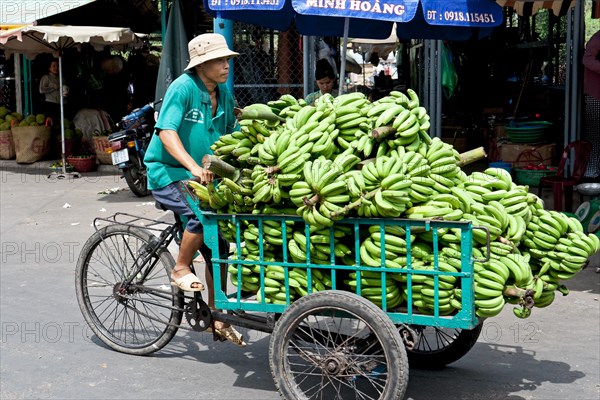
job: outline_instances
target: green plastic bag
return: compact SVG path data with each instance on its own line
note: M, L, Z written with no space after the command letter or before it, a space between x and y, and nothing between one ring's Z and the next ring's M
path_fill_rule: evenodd
M441 56L441 70L442 88L444 96L448 99L453 96L456 89L458 85L458 76L455 67L453 63L453 59L452 54L445 44L442 44L441 49L440 58Z

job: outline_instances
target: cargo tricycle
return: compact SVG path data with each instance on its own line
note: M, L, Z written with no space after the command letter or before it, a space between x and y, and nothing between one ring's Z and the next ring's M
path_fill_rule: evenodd
M262 239L267 226L280 226L281 244L291 240L289 227L305 230L305 238L310 238L310 226L301 218L293 215L221 214L201 209L197 199L190 190L187 199L204 226L205 245L201 252L212 272L216 311L208 308L200 292L185 293L170 284L170 274L175 262L167 246L179 242L185 223L176 215L174 224L123 213L93 221L96 231L87 241L78 260L76 274L76 289L78 301L85 320L100 340L114 350L133 355L147 355L164 348L180 329L202 332L208 329L213 321L222 321L235 326L271 334L268 358L274 382L282 397L289 399L323 398L398 399L403 397L407 387L409 367L438 368L459 359L471 349L480 334L482 323L474 310L472 236L473 229L485 229L466 222L370 218L349 218L338 221L330 229L330 260L315 262L310 254L312 244L306 243L306 261L300 262L292 256L286 245L282 246L282 258L275 261L264 256L268 243ZM416 308L413 292L417 274L431 278L436 289L448 279L460 280L461 309L445 316L435 289L433 310L429 315ZM460 229L461 234L459 272L448 272L438 267L443 256L438 247L438 230L444 228ZM431 231L432 269L414 269L411 240L418 231ZM365 266L360 257L360 239L368 229L379 230L381 237L381 266ZM386 230L405 231L406 254L404 266L386 260ZM251 222L258 230L259 257L244 257L244 228ZM353 262L341 261L334 249L336 226L350 233L343 238L352 250ZM327 288L307 284L304 295L293 300L299 280L310 282L327 275ZM224 248L219 239L219 224L229 223L234 235L230 248ZM278 300L269 300L274 268L279 274L280 284ZM249 291L242 283L248 269L255 272L255 291ZM401 293L386 294L386 289L392 281L401 286ZM227 285L228 275L237 286Z

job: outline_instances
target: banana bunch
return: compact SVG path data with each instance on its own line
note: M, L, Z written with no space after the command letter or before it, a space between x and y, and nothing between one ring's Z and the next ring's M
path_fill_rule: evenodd
M391 274L383 274L379 272L366 271L359 272L350 272L349 279L343 280L344 284L348 286L349 290L359 294L383 309L383 300L385 297L386 303L386 308L390 309L400 306L405 299L399 285L395 280L391 278ZM382 279L385 279L385 284L383 284ZM358 288L360 282L360 293Z
M287 94L283 94L278 100L272 101L267 102L267 105L271 108L272 112L284 118L289 118L294 116L296 112L306 105L305 101L302 99L297 99L291 95Z
M350 248L340 241L341 238L350 234L352 232L346 227L341 228L336 227L333 232L334 238L332 246L331 242L330 229L320 229L310 233L308 239L303 231L294 230L288 243L288 249L293 261L299 263L305 263L310 256L309 261L318 264L327 264L331 261L332 256L341 258L349 256L353 253ZM333 256L331 253L333 249Z
M538 209L527 227L526 237L524 243L532 257L538 259L540 268L537 272L538 276L543 276L547 274L554 278L565 280L570 279L584 267L587 262L588 258L600 250L600 239L595 235L591 234L587 235L583 232L583 228L577 219L560 213Z
M315 107L306 107L299 112L288 124L297 127L291 132L294 143L299 147L309 143L313 144L312 149L312 153L315 158L322 156L329 159L340 151L336 140L339 134L339 130L335 126L336 114L330 102L325 102L326 96L321 96L319 104Z
M189 188L191 189L198 198L199 199L202 206L207 205L208 205L209 201L209 195L207 187L194 180L189 180L188 183Z
M509 264L504 260L492 258L487 262L483 263L475 263L474 267L475 277L475 283L474 287L475 293L475 304L477 308L477 315L481 317L492 317L500 313L506 303L504 292L508 281L511 275L511 271L507 265L514 267L514 264Z
M248 126L241 126L241 130L221 136L211 147L213 153L228 162L236 160L242 163L248 162L249 163L257 162L256 157L250 160L253 147L258 143L258 139L248 132ZM244 120L245 124L251 124L256 121Z
M310 153L313 147L313 143L308 141L300 145L293 139L292 134L285 132L276 133L268 137L262 145L258 146L257 151L261 165L274 167L272 172L280 172L286 174L290 174L297 173L301 170L303 163L309 159L311 155Z
M375 217L379 216L388 217L399 217L410 205L411 182L402 171L404 168L403 160L396 157L381 156L377 158L372 162L366 163L363 167L360 173L352 173L348 175L348 189L354 199L359 198L360 202L358 209L358 216ZM369 193L369 198L362 194Z
M229 204L233 203L234 199L233 193L231 191L227 186L223 185L216 185L215 182L211 182L206 186L208 194L208 201L210 208L217 211L227 207Z
M262 237L264 238L265 242L271 245L275 248L283 246L283 237L282 226L279 222L267 219L263 219L263 232ZM289 237L292 233L292 227L293 223L289 222L286 225L286 236ZM253 229L252 233L256 234L256 235L260 237L258 227L257 229Z
M413 305L418 308L420 312L427 314L433 314L436 307L439 311L439 315L450 315L462 308L461 297L461 290L455 287L455 282L456 278L452 276L439 275L436 291L435 279L433 275L426 275L412 274L412 280L413 284L412 289L414 294L419 294L414 299ZM451 272L458 272L449 264L440 263L437 264L440 271ZM434 271L433 266L419 267L417 265L417 270L423 270ZM437 308L435 297L437 292Z
M247 268L243 270L242 274L242 288L246 291L256 294L257 301L274 304L287 304L288 300L292 302L299 297L304 296L308 294L308 275L306 269L300 268L295 268L289 269L287 281L289 289L286 294L286 289L285 268L277 265L266 265L264 275L264 299L263 296L263 290L260 286L260 267L254 266L254 269ZM311 292L321 291L330 289L332 286L330 275L327 271L314 268L311 271ZM237 275L237 268L233 267L229 267L230 276L233 284L238 286ZM274 259L266 259L266 261L274 262Z
M431 141L430 145L425 153L425 157L430 168L430 172L434 180L448 188L455 186L455 182L451 179L456 175L452 173L456 171L458 159L457 153L451 145L444 142L439 138L435 137Z
M287 187L291 186L295 183L300 180L303 167L305 162L311 158L312 154L313 143L308 142L299 147L292 137L291 133L283 132L269 137L258 151L259 157L264 165L269 165L266 168L262 165L255 166L252 173L254 196L254 203L268 203L272 201L276 204L280 203L285 199L289 198Z
M241 256L233 255L232 259L238 260L241 264L230 264L228 267L228 272L230 276L230 280L234 286L241 287L244 292L255 293L260 289L260 277L261 269L260 265L248 263L248 261L259 262L261 257L257 254L253 254L243 251ZM269 252L265 252L263 258L264 261L271 262L275 262L276 260L273 254ZM265 286L272 286L270 281L268 281L265 275ZM275 292L274 290L265 288L265 293ZM241 269L241 281L238 277L239 272ZM270 265L266 268L273 268L275 267ZM279 291L279 285L277 285L278 291Z
M332 103L336 117L335 125L339 132L337 139L337 143L340 148L344 150L352 146L354 149L358 143L354 143L355 139L361 138L367 136L371 130L371 125L365 118L367 113L371 106L365 95L359 92L340 95L334 99ZM363 151L366 143L364 138L362 145Z
M335 163L331 160L319 159L304 164L303 171L304 179L293 184L289 193L291 202L298 207L297 214L303 217L306 222L315 227L329 227L333 225L334 219L340 219L348 212L344 208L350 201L346 182L343 178L343 172L349 164L355 163L355 159L347 157L341 165Z
M244 244L243 254L252 255L260 255L260 245L262 244L264 254L269 257L275 257L275 252L282 244L282 242L276 240L277 238L281 239L281 228L279 225L279 235L275 232L273 230L277 231L275 220L270 222L274 222L275 225L271 225L263 224L263 234L262 241L259 228L255 223L249 223L242 233ZM272 234L267 235L267 231L271 232ZM268 241L266 236L270 239Z

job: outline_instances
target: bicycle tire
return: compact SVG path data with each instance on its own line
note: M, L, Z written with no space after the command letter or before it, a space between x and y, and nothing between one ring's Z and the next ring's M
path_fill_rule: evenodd
M349 292L328 290L307 295L294 302L281 316L272 332L269 349L269 360L272 376L282 397L287 399L332 398L378 398L382 400L400 399L404 396L408 382L409 367L404 344L394 324L383 311L367 300ZM370 397L374 391L376 397Z
M416 348L411 350L407 350L408 359L411 368L426 369L440 369L458 360L468 353L475 344L481 332L483 325L483 320L473 330L461 329L451 329L439 328L431 326L415 327L420 333L419 341Z
M134 355L146 355L162 349L175 335L181 322L182 312L172 308L183 309L184 300L177 289L170 285L170 273L176 262L166 248L160 248L151 260L155 264L141 286L139 281L136 287L124 293L125 289L119 285L122 278L126 276L139 252L144 251L146 245L157 239L153 234L143 228L114 224L103 228L94 233L86 242L78 258L75 277L77 299L84 318L93 332L104 344L117 351ZM151 289L162 290L162 294Z

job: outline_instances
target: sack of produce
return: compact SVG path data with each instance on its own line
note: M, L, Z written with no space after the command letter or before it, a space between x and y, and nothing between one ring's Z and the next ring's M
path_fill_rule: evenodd
M50 146L51 126L13 126L11 129L15 146L16 158L17 163L32 163L41 160L48 153Z
M11 129L8 130L0 130L0 159L6 160L15 158L15 147Z

